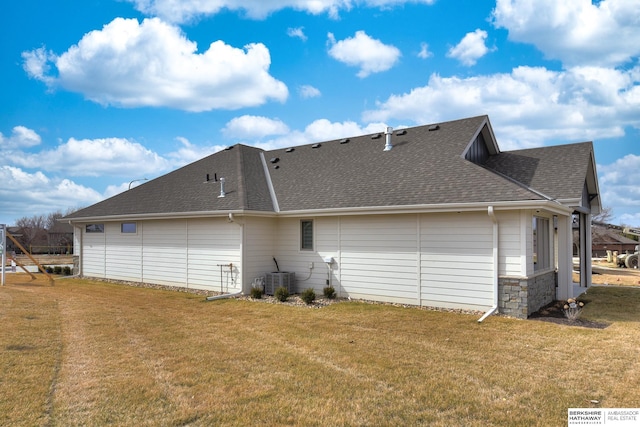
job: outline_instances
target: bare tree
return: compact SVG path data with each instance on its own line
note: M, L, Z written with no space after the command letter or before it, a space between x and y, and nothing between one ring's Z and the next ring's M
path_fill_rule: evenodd
M34 215L30 217L23 217L17 220L16 225L20 230L17 239L23 247L28 249L32 246L39 246L47 244L46 219L45 215Z
M68 252L73 244L73 227L67 222L58 220L75 211L74 209L68 209L66 213L64 213L60 210L48 214L47 219L47 232L49 249L56 253L57 251L64 252Z
M613 218L614 217L613 210L611 207L603 207L602 211L598 214L592 216L592 221L606 224L610 222Z
M64 222L58 221L61 218L75 211L75 209L68 209L65 214L60 210L44 215L34 215L30 217L22 217L16 221L16 225L19 229L19 233L15 237L25 249L35 252L44 252L69 250L73 243L73 227Z

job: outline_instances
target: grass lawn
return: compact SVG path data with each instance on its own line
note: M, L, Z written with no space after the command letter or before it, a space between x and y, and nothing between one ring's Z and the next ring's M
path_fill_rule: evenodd
M491 316L479 325L476 316L346 301L319 309L233 300L206 302L202 296L74 279L58 279L52 287L42 278L32 282L27 275L8 275L8 284L0 289L0 425L50 426L101 425L133 426L290 425L330 426L385 425L545 426L566 425L569 407L640 407L640 288L597 287L589 289L583 318L611 324L606 329L593 329Z

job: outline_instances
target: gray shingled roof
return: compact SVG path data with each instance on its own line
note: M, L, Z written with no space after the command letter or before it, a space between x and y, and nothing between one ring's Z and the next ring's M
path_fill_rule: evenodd
M592 158L593 147L591 142L503 152L495 156L491 156L485 165L489 168L495 170L512 178L523 184L543 193L555 199L573 199L581 197L588 171Z
M104 216L202 212L240 210L272 211L273 207L260 156L262 150L242 145L237 145L229 149L221 151L148 182L67 216L68 219ZM226 197L220 199L220 177L225 177L225 187ZM206 174L211 180L206 184ZM214 177L218 177L218 181L214 181Z
M268 159L279 158L278 164L269 164L271 177L281 211L316 209L358 207L377 207L434 204L487 202L541 199L541 197L461 157L467 145L471 142L486 119L486 115L467 119L441 123L438 130L429 131L429 125L406 129L406 135L392 135L393 150L384 152L385 138L384 134L378 139L372 139L372 135L350 138L348 143L343 143L339 140L324 142L317 149L310 145L295 147L295 151L288 152L284 149L270 151L264 156Z
M501 153L491 157L484 167L463 159L462 154L488 120L485 116L440 123L438 130L430 131L430 125L404 129L403 135L396 131L392 137L393 150L384 151L385 136L374 139L369 135L330 141L310 145L267 151L239 144L214 154L125 192L69 215L67 219L152 214L173 214L201 212L256 211L275 211L260 153L263 153L280 210L284 212L322 209L446 204L451 203L492 203L506 201L545 200L540 194L529 190L527 186L555 198L573 198L581 196L592 148L589 143ZM226 178L226 197L218 198L220 190L219 182L213 182L214 176ZM205 184L206 173L212 181Z

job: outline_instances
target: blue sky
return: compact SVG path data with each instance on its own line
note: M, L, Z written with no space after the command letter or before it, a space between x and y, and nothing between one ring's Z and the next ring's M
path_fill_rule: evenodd
M640 227L640 9L636 0L411 0L66 0L62 2L23 0L4 3L0 17L0 223L12 224L21 217L86 206L127 189L132 180L156 177L233 144L242 143L268 149L381 131L384 126L414 126L488 113L502 151L593 140L604 207L611 207L616 223Z

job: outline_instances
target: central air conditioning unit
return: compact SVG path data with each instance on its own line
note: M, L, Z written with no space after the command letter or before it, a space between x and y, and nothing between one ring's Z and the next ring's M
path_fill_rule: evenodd
M286 288L289 293L294 293L295 287L295 272L273 272L269 273L266 273L265 278L264 290L265 294L270 295L274 295L276 289L282 286Z

